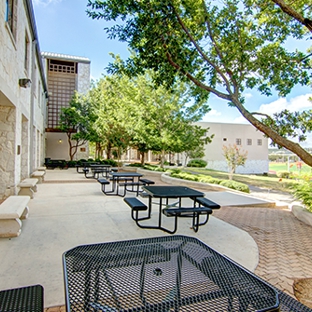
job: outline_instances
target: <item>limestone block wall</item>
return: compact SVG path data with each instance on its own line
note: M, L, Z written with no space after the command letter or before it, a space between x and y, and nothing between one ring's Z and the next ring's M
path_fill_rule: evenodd
M45 127L45 83L41 74L41 67L37 52L37 42L36 33L33 21L28 13L32 11L32 2L28 0L23 1L14 1L15 5L14 10L14 26L12 31L5 19L6 1L0 1L0 114L0 200L10 195L15 194L18 190L17 186L22 179L28 177L33 170L39 165L44 156L44 149L39 148L42 144ZM31 79L31 86L26 88L20 86L19 80L25 78Z
M6 197L14 193L14 180L15 168L14 163L15 130L15 115L16 111L14 107L0 106L0 194L0 198Z

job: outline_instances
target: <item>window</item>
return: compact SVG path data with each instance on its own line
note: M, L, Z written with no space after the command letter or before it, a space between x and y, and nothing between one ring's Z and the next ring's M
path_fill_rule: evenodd
M30 48L30 44L29 39L27 34L26 32L25 39L25 44L24 61L24 67L26 72L28 73L29 69L29 64Z
M252 139L247 139L247 145L252 145Z
M242 139L238 138L236 140L236 145L241 145L241 140Z
M257 145L260 146L262 146L262 139L258 139L257 141Z
M6 0L6 5L5 20L7 24L7 25L11 32L15 40L16 34L16 0Z
M227 138L223 138L223 141L227 141Z

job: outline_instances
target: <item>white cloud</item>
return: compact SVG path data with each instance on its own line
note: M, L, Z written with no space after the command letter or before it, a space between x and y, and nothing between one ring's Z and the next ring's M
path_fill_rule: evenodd
M210 117L215 116L221 116L221 112L218 111L214 109L212 109L205 115Z
M242 95L246 98L246 99L251 98L254 96L250 93L246 93Z
M46 6L50 4L62 2L62 0L33 0L34 5L42 5Z
M312 95L312 94L307 94L303 95L297 96L288 100L285 98L280 98L277 100L268 104L262 104L259 109L260 112L266 114L271 115L280 111L284 109L287 109L292 112L297 111L301 111L307 109L311 109L312 107L312 102L308 100Z
M242 116L240 116L236 118L233 120L233 123L245 124L250 123Z

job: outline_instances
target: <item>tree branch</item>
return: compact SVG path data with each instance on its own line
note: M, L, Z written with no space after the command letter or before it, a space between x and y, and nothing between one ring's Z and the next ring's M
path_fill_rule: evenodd
M212 93L221 98L230 101L230 96L227 94L220 92L217 90L204 84L198 80L192 75L188 72L185 71L181 66L174 62L169 52L166 52L166 55L167 59L172 66L178 71L180 72L193 82L196 85L202 89Z
M269 127L265 125L254 117L253 114L246 110L245 108L237 98L232 97L231 100L243 116L254 126L263 133L270 138L277 144L293 152L297 155L302 159L304 159L304 162L310 166L312 166L312 155L309 153L298 144L291 141L279 135L276 131Z
M200 55L209 65L213 67L216 71L222 78L226 86L227 91L232 94L231 87L231 86L227 78L216 64L210 60L198 44L185 25L180 16L173 5L171 6L176 17L185 34L186 34ZM226 68L225 68L227 73L231 76L231 75L230 71ZM211 32L208 33L211 34ZM213 42L212 38L211 39Z
M307 27L310 32L312 32L312 20L305 18L295 10L293 9L289 6L282 0L270 0L272 1L279 6L282 10L284 12L295 19L303 25Z

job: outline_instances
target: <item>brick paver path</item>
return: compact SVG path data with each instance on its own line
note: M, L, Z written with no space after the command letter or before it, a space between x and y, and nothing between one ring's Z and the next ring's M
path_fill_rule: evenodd
M288 210L275 208L243 207L224 207L219 210L212 212L214 216L248 232L253 237L257 244L259 249L259 263L255 271L256 274L275 286L293 296L293 283L295 279L312 277L312 227L300 221Z

